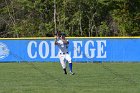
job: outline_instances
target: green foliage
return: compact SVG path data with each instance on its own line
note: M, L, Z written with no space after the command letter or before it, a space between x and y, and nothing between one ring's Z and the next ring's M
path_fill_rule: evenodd
M140 34L140 5L140 1L138 0L54 0L57 1L51 0L1 0L0 3L0 36L3 37L26 37L45 36L49 34L53 35L55 31L54 12L54 4L56 4L56 24L57 30L65 32L68 36L139 36Z
M100 37L104 36L108 36L109 32L109 28L105 22L102 22L99 28L99 32L100 30L99 35Z

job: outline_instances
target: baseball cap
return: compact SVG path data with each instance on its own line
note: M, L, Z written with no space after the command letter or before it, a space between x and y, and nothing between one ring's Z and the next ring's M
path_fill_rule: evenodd
M61 36L65 36L67 35L63 32L61 32Z

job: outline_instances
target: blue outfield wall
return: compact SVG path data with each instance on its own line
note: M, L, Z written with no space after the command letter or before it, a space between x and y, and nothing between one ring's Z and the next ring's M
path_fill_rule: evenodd
M107 62L140 62L140 38L68 38L70 43L69 46L69 54L71 55L72 59L72 61L77 62L96 62L100 61ZM22 61L33 62L59 62L58 55L58 50L57 46L54 45L54 40L53 38L47 39L29 39L25 38L27 39L0 39L0 62L18 62Z

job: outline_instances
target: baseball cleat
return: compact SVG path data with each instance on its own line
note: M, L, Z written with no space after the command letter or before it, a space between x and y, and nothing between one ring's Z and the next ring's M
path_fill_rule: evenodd
M70 72L70 75L74 75L76 73Z
M64 72L64 74L67 74L67 72Z

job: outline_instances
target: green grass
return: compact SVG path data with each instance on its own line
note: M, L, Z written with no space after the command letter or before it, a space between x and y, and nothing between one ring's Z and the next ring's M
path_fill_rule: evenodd
M0 93L140 93L140 63L101 63L103 64L95 63L73 63L73 69L76 74L72 76L73 75L64 75L60 65L59 63L0 63Z

